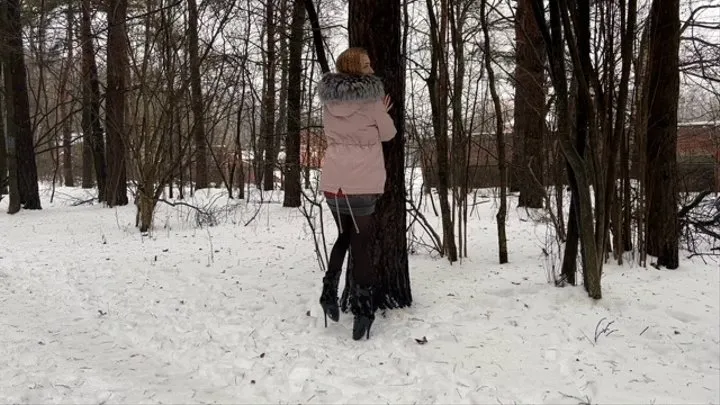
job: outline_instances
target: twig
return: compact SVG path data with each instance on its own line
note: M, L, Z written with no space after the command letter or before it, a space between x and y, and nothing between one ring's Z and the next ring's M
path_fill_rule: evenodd
M568 398L578 400L578 405L591 405L591 401L587 394L585 399L584 399L577 396L574 396L566 394L562 392L558 391L562 396Z
M73 206L78 206L91 203L96 200L94 199L96 198L89 198L91 199L81 200L77 201L71 204Z
M311 199L303 190L302 195L311 207L309 212L305 206L301 206L300 209L307 221L313 235L313 241L315 248L316 257L321 271L326 272L327 254L327 246L325 240L324 229L322 215L322 205L314 199ZM312 212L315 207L319 207L320 217L320 239L319 241L314 221L314 217ZM323 259L322 253L324 250L325 258ZM322 251L320 245L322 242Z
M442 257L443 253L441 238L428 222L425 216L421 213L412 200L406 198L406 202L409 203L412 209L411 212L414 216L414 220L416 218L421 221L421 225L426 231L430 236L436 249Z
M597 343L600 336L603 335L608 336L613 333L617 331L617 329L610 329L610 328L615 321L611 321L607 322L605 326L601 328L600 327L603 321L607 320L604 316L598 323L596 326L595 331L595 343Z
M263 204L262 203L258 204L258 208L257 209L253 215L244 225L246 227L254 221L255 219L259 214L262 209Z
M174 202L160 198L156 200L159 202L162 202L172 207L183 206L193 209L200 213L204 215L209 215L209 213L196 206L187 203L182 201Z

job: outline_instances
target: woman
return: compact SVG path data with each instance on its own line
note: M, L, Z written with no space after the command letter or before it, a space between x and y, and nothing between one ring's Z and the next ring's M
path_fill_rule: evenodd
M355 286L350 303L351 310L354 315L353 340L360 340L364 334L369 339L370 328L374 320L375 307L373 301L374 290L377 282L368 248L373 236L373 215L378 197L384 192L386 177L382 146L381 142L389 141L396 135L396 129L388 112L392 106L389 97L385 96L382 81L374 75L367 52L360 48L350 48L343 52L337 59L337 72L324 75L318 87L319 96L323 104L323 122L327 145L323 163L320 190L324 192L329 207L338 228L338 238L332 249L320 299L325 315L326 327L328 315L336 323L339 319L337 290L346 251L350 248Z

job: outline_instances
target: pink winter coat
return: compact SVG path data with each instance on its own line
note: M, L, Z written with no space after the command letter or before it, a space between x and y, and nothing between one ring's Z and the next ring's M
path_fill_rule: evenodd
M358 76L336 73L328 73L323 76L318 88L319 96L323 104L323 117L324 131L327 141L327 149L325 153L319 190L336 194L340 190L346 195L369 194L382 194L385 188L386 174L382 146L381 142L389 141L395 136L396 130L392 119L385 110L383 99L385 93L381 79L371 75Z

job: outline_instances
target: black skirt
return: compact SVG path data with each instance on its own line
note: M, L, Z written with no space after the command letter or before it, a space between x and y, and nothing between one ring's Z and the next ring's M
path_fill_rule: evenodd
M336 214L341 215L366 216L371 215L374 213L377 200L379 196L375 194L351 195L344 195L326 195L326 201L331 211Z

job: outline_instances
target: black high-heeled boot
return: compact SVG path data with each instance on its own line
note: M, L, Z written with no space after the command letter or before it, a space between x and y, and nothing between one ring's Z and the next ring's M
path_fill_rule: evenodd
M339 322L339 314L338 299L337 295L340 276L340 271L336 274L332 274L326 273L323 279L323 287L320 299L319 301L323 309L325 317L325 327L327 327L327 319L328 317L335 322Z
M375 318L374 295L374 288L370 287L356 287L351 302L351 309L354 315L353 330L353 340L360 340L364 336L369 340L370 334L370 329Z

